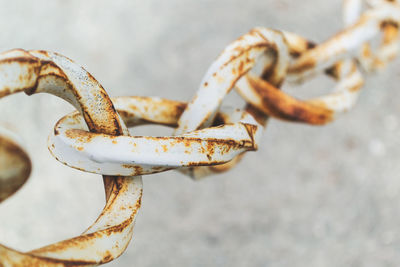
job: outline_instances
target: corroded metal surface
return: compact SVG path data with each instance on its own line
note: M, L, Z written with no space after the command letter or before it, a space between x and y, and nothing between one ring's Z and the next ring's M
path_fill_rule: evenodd
M106 199L105 207L99 217L82 235L25 253L0 245L0 266L91 266L106 263L121 255L131 240L136 216L140 207L142 194L142 175L175 169L196 179L215 173L227 171L237 164L246 152L257 150L263 129L267 126L268 118L273 117L284 120L319 125L326 124L354 106L364 81L361 69L366 72L382 68L397 55L399 42L400 4L396 1L375 0L367 2L368 10L362 14L362 0L346 0L343 5L344 21L346 29L319 45L293 33L262 28L255 28L235 41L224 50L207 71L194 98L188 103L152 97L122 97L110 99L100 84L85 70L66 57L53 52L13 50L0 54L0 98L20 92L29 94L48 93L60 97L75 107L77 111L65 116L58 121L48 139L48 148L55 158L66 165L79 170L103 175ZM17 137L8 130L0 130L0 202L9 197L28 180L32 163ZM304 81L317 74L324 73L337 81L331 94L308 100L299 100L280 90L286 79L297 82ZM129 135L128 128L144 124L157 124L175 128L174 135L155 137ZM222 105L224 98L234 87L247 103L241 108L230 108ZM370 41L382 34L379 46L375 50Z
M70 60L58 54L41 51L33 51L13 50L0 55L0 95L5 96L22 91L30 94L44 92L59 96L73 105L76 109L80 111L87 125L87 129L93 132L99 132L111 135L128 135L126 127L115 110L111 101L104 90L90 74ZM142 187L141 177L119 177L103 176L104 180L107 202L103 211L95 222L80 236L25 253L18 252L0 245L0 265L5 266L42 266L46 265L63 266L81 266L96 265L107 262L117 257L124 251L132 237L134 222L141 203ZM10 184L23 180L28 175L24 172L11 178Z
M18 141L18 137L14 134L5 128L0 128L0 167L1 171L0 176L0 202L4 200L10 196L15 192L25 183L29 176L31 171L31 162L29 157L22 147L21 143Z

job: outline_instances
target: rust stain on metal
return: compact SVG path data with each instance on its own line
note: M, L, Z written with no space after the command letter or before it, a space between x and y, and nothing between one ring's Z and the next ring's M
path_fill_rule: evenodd
M32 167L30 159L26 152L17 144L11 140L3 136L0 136L0 168L2 171L0 174L0 202L1 202L9 197L19 189L27 180L31 172Z
M329 123L333 118L333 113L332 111L321 106L311 104L297 100L287 95L267 82L261 79L250 76L247 76L247 78L257 94L262 98L262 111L271 116L286 120L298 122L306 122L312 124L319 125Z
M91 75L81 68L76 66L71 60L58 54L41 51L35 51L29 52L21 50L12 50L0 56L0 66L3 70L11 64L19 64L20 71L0 77L3 83L0 87L0 97L24 91L28 94L33 94L39 92L48 92L64 98L81 111L90 130L102 132L111 135L123 134L123 125L108 96L104 90ZM73 266L96 265L107 262L118 256L123 252L124 248L117 245L106 251L101 255L101 249L97 248L97 256L88 254L95 248L96 239L103 239L103 234L112 235L124 232L127 227L132 227L133 221L140 205L141 192L136 199L137 206L131 207L132 213L129 218L120 224L110 222L110 227L90 233L27 253L20 253L0 245L0 263L33 266L52 265ZM17 146L12 147L11 142L1 137L1 150L12 155L4 160L21 159L23 163L18 177L6 177L5 167L1 166L3 176L1 183L7 178L7 186L1 186L1 196L9 197L10 193L4 191L15 191L17 187L24 183L29 175L31 166L28 156ZM99 218L114 211L110 208L115 203L120 202L119 198L125 198L126 191L137 183L125 178L112 177L104 176L107 204ZM63 258L62 253L77 249L88 251L84 260ZM68 133L72 136L88 141L88 136L83 133L77 134L73 130ZM125 241L120 241L125 248L132 232L129 228L124 237ZM62 258L46 256L56 251ZM71 80L77 81L83 77L80 84L74 84ZM18 165L14 162L10 165L14 168ZM98 227L96 221L89 230L93 227ZM76 148L83 151L82 147ZM58 86L50 86L54 83ZM55 131L56 136L60 133ZM91 258L95 260L87 260Z

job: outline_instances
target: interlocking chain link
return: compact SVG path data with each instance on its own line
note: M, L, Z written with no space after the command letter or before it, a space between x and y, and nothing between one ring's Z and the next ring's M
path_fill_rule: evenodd
M106 198L106 205L99 217L82 235L25 253L0 245L0 266L93 266L108 262L121 255L128 245L132 237L134 224L141 202L142 192L142 175L175 169L196 179L212 174L226 171L233 167L247 151L257 150L263 130L266 126L269 117L317 125L326 124L354 106L363 84L363 74L383 67L398 54L399 48L400 5L398 1L381 0L367 1L367 10L362 13L364 3L360 0L345 0L343 7L345 29L325 42L318 45L296 34L267 28L255 28L229 45L208 69L194 98L188 103L152 97L121 97L110 99L104 89L88 72L68 58L53 52L13 50L0 54L0 98L20 92L29 94L46 93L56 95L73 105L78 110L60 119L48 139L48 147L52 155L59 161L72 168L103 175ZM9 197L25 183L31 171L31 162L16 135L4 129L0 129L0 202ZM315 99L299 100L279 90L285 80L301 82L323 72L337 81L332 93ZM128 128L145 124L159 124L175 128L174 135L161 137L129 136ZM229 108L221 105L224 98L233 88L247 101L244 108ZM372 41L375 37L381 41L377 48Z

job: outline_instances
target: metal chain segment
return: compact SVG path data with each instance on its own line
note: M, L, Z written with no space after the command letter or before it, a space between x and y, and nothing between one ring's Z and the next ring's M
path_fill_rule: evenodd
M49 138L49 148L51 153L60 161L71 167L95 173L111 175L121 175L125 176L149 174L182 167L212 165L224 163L229 161L239 154L247 151L256 149L260 134L257 123L246 113L242 114L243 119L236 123L227 123L232 120L231 114L221 113L220 116L223 120L224 125L204 129L176 136L166 137L150 137L140 136L136 137L122 136L112 136L104 134L86 132L84 121L78 112L62 118L57 124L54 131ZM142 106L147 116L157 113L167 105L171 105L172 111L183 104L166 100L148 98L146 99L133 97L129 98L114 98L114 104L128 126L132 127L144 122L144 118L140 113L135 111ZM161 116L151 123L165 124L170 123L176 124L178 117L168 119L164 121ZM126 105L124 109L117 104L122 102Z
M30 94L44 92L59 96L73 105L82 115L91 132L101 132L111 135L117 135L128 134L127 128L116 112L111 101L105 91L91 75L70 60L58 54L41 51L34 51L28 52L21 50L14 50L0 55L0 95L5 96L19 92L24 91ZM4 246L0 245L0 266L83 266L96 265L107 262L121 255L131 240L135 218L140 206L142 193L142 181L140 176L132 177L119 177L103 176L104 180L107 202L103 211L95 222L80 236L25 253L18 252ZM1 194L8 194L8 187L0 189ZM19 182L21 173L16 173L14 177ZM30 173L22 173L24 177Z
M362 0L343 0L344 22L347 28L324 43L317 45L296 34L263 28L254 29L228 46L208 70L194 99L187 103L151 97L121 97L110 100L103 88L90 74L70 60L58 54L49 52L14 50L0 54L0 98L23 91L29 94L44 92L59 96L73 105L78 111L63 117L56 125L48 140L49 150L56 159L69 166L84 171L103 174L107 202L103 211L93 225L80 236L29 252L23 253L0 245L0 266L93 266L108 262L122 254L132 237L135 218L140 206L142 191L142 180L140 175L175 169L196 179L211 174L228 170L236 164L246 151L256 150L269 116L281 119L319 125L331 122L338 114L350 109L355 103L363 83L361 68L365 71L380 69L397 55L399 42L400 7L398 1L380 0L367 1L369 9L361 15ZM0 202L11 195L29 178L31 163L27 154L13 134L0 130ZM286 78L293 81L303 81L323 71L335 79L337 83L332 93L326 96L304 101L292 97L279 90ZM133 127L141 124L158 124L177 128L173 136L159 137L130 136L126 127ZM221 107L222 101L233 87L248 103L241 109ZM374 49L371 40L381 34L382 40L378 48ZM261 73L254 73L255 66L261 64Z

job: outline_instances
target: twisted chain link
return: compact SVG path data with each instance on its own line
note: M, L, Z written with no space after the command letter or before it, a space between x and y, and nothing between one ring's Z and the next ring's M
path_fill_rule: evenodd
M100 84L85 70L69 59L59 54L45 51L13 50L0 54L0 98L20 92L29 94L46 93L56 95L73 105L78 110L60 119L48 139L49 152L59 161L75 169L103 175L106 198L106 205L97 219L82 235L25 253L0 245L0 266L94 266L111 261L123 253L132 238L135 219L141 204L143 175L174 169L196 179L229 170L240 161L245 152L257 150L269 117L317 125L326 124L354 106L364 82L363 77L366 73L382 68L398 55L399 47L400 1L378 0L365 1L366 10L362 13L364 3L360 0L344 0L343 5L343 21L347 28L321 44L316 44L296 34L267 28L255 28L229 45L212 64L205 75L194 98L187 103L152 97L126 97L110 98ZM8 198L26 182L31 170L31 162L18 137L7 130L0 128L0 202ZM322 73L331 76L337 83L330 94L313 99L299 100L279 90L285 81L302 82ZM154 137L129 135L128 128L145 124L157 124L176 128L172 136ZM234 88L245 99L246 105L240 109L222 106L223 98ZM374 39L380 42L378 46L373 45Z

